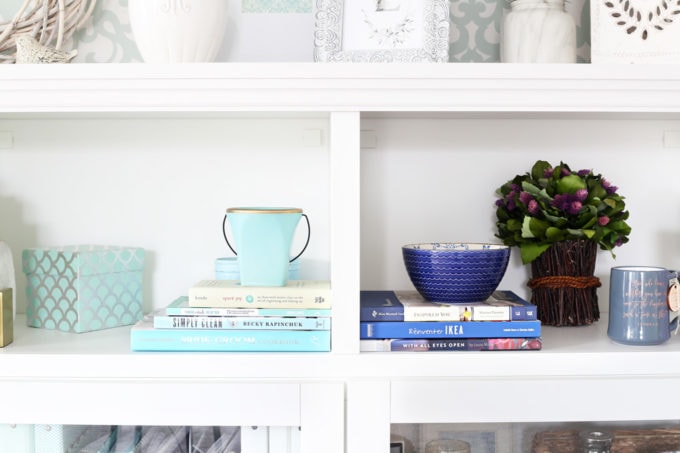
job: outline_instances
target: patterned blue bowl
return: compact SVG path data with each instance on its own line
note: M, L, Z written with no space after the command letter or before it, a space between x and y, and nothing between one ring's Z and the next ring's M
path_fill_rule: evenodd
M403 258L407 272L415 288L426 300L443 303L468 303L486 300L498 286L506 271L510 255L510 246L482 243L419 243L402 246Z

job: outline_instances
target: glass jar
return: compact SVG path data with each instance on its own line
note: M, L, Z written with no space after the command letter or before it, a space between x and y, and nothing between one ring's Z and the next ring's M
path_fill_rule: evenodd
M610 453L613 441L613 435L606 432L595 431L591 432L582 433L582 453Z
M433 440L427 443L425 453L469 453L471 452L469 443L464 441L452 439L439 439L437 440Z
M572 16L566 12L564 0L511 0L511 10L503 17L501 43L501 61L509 63L576 63L576 27Z

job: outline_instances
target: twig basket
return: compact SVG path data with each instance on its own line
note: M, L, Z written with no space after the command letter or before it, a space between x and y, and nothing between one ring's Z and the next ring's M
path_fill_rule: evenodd
M16 46L14 36L21 34L27 34L35 38L40 44L49 45L59 50L65 40L69 39L73 34L90 17L97 0L25 0L11 21L0 22L0 63L14 63L16 59Z
M566 240L551 245L547 250L531 263L532 277L528 284L532 291L532 301L537 307L537 314L543 325L558 326L577 326L588 325L598 320L600 316L597 293L597 289L601 284L600 280L594 274L598 246L595 242L587 240Z

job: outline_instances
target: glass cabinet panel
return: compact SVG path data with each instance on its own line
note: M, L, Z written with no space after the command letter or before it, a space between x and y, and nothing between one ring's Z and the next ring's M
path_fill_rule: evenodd
M613 437L611 448L611 453L657 453L680 452L680 420L668 420L664 421L624 421L513 423L457 424L391 424L391 453L430 453L427 446L435 441L445 439L458 440L467 445L470 453L578 453L582 451L583 440L594 433L607 433Z

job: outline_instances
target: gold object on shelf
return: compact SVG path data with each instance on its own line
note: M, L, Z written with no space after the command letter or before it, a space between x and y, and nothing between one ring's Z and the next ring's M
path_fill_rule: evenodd
M0 290L0 347L4 347L13 341L13 296L11 287L9 288Z

